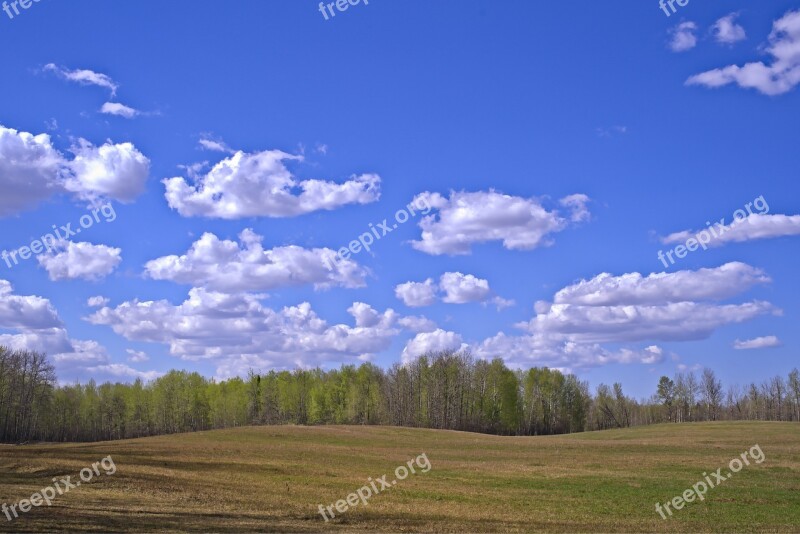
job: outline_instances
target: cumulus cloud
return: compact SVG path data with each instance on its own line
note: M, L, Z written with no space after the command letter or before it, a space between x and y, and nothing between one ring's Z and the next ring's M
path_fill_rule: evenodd
M420 307L433 305L440 297L443 302L451 304L463 304L475 302L487 303L491 302L497 305L498 309L514 306L514 301L501 298L493 295L487 280L478 278L473 275L456 272L445 272L437 285L431 277L423 282L409 282L398 285L395 289L395 295L409 307Z
M800 215L766 214L752 214L742 218L737 218L729 224L711 226L703 230L693 231L688 230L674 233L662 238L662 242L666 244L683 243L690 237L697 239L700 233L705 233L704 238L707 242L707 246L716 247L729 243L800 235Z
M557 334L567 336L570 340L591 343L638 341L648 340L661 341L695 340L706 338L719 327L749 320L766 313L777 313L776 309L769 303L756 301L739 304L722 305L717 302L744 292L755 285L768 283L770 279L761 271L742 263L730 263L717 268L646 275L630 273L615 277L605 273L587 281L583 280L557 292L553 303L545 313L541 313L522 327L534 334Z
M87 200L94 200L100 198L110 198L125 203L131 202L144 191L150 164L149 160L130 143L115 144L107 143L98 147L91 145L87 140L80 140L78 146L71 148L76 157L68 164L72 173L66 182L66 189Z
M59 377L68 382L76 380L87 380L90 375L99 380L111 378L104 366L112 364L106 348L92 340L76 340L70 338L56 310L49 300L39 296L15 294L9 281L0 280L0 331L12 331L0 334L0 345L16 350L33 350L46 353L51 357Z
M443 274L440 280L440 288L445 293L443 297L443 303L461 304L473 302L480 302L486 300L489 296L491 292L488 281L484 279L480 279L470 274L466 275L459 272L449 272Z
M115 95L118 85L107 75L86 69L82 69L70 70L51 63L46 65L43 70L54 73L63 79L83 85L92 85L105 88L110 90L113 97Z
M772 57L769 65L761 61L748 63L742 66L732 65L703 72L687 79L686 85L698 85L714 88L735 84L742 88L755 89L763 94L773 96L783 94L793 89L800 81L800 10L787 12L782 18L775 21L769 37L769 43L765 50Z
M472 347L472 352L478 357L486 359L502 358L512 367L524 368L533 365L560 368L578 369L613 364L639 364L648 365L660 363L666 359L665 351L657 345L649 345L643 348L624 348L612 350L599 344L575 342L558 337L538 334L527 336L512 336L500 333Z
M770 280L762 271L741 263L730 263L717 268L652 274L629 273L618 276L603 273L589 280L582 280L558 291L552 303L540 301L535 306L537 315L529 322L517 325L526 335L510 336L502 332L474 347L476 355L487 358L501 357L528 365L533 362L539 365L579 367L611 363L654 363L664 358L664 353L654 342L673 342L705 339L718 329L731 324L739 324L765 314L780 314L779 310L769 303L761 301L724 304L720 303ZM629 348L613 349L604 345L647 342L644 349Z
M100 110L100 113L118 116L129 119L133 118L140 114L138 110L120 103L107 102L103 104Z
M717 42L724 44L732 44L746 39L746 33L744 28L735 22L739 14L737 13L732 13L716 21L711 30L712 34Z
M70 161L52 145L50 136L46 134L35 135L0 126L0 186L4 194L0 197L0 217L11 215L32 207L56 194L71 193L78 199L96 202L104 198L129 202L142 193L149 173L149 160L130 143L116 144L109 142L99 147L94 146L82 139L71 150L75 157Z
M69 241L60 241L50 250L37 257L38 262L48 273L50 280L55 281L77 279L98 280L112 273L122 260L121 255L121 249L102 245L96 245L86 242L77 243Z
M275 150L252 153L238 152L216 164L206 175L196 177L191 184L184 177L176 177L163 180L166 190L165 196L170 206L186 217L198 216L211 218L234 219L249 217L291 217L321 210L332 210L351 204L365 204L377 201L380 196L380 177L374 174L365 174L351 177L348 181L341 183L317 180L299 180L284 164L288 161L302 161L303 157Z
M364 303L355 303L348 310L355 324L329 324L317 315L308 302L275 310L262 305L261 296L246 293L230 294L215 292L200 288L192 288L185 302L176 306L165 300L143 302L136 300L126 302L114 308L106 307L96 311L87 318L90 323L109 326L118 334L130 341L158 343L168 345L172 355L187 360L209 359L217 362L219 373L239 369L243 362L269 362L271 367L288 368L322 365L326 363L370 357L388 348L393 340L402 330L398 315L390 309L380 313Z
M55 309L48 299L37 296L22 296L14 294L12 284L5 280L0 280L0 329L15 329L40 330L61 327L62 324Z
M466 347L460 335L454 332L438 329L432 332L419 333L407 343L402 353L402 361L405 363L409 362L420 356L430 352L434 352L452 350L459 350Z
M220 239L214 234L206 233L194 243L186 254L181 256L172 255L150 261L145 265L146 275L157 280L168 280L186 285L201 286L218 291L262 291L285 287L312 284L318 289L325 289L335 286L354 288L365 286L367 270L351 259L334 262L325 262L337 253L330 249L307 249L297 246L286 246L265 250L262 245L262 236L247 228L239 236L240 243Z
M0 187L3 193L0 197L0 217L8 216L34 206L40 202L63 190L61 185L62 173L66 170L62 156L53 146L48 134L35 135L0 126Z
M732 347L737 350L744 350L766 348L772 348L781 346L780 340L775 336L765 336L743 341L736 339Z
M561 217L558 212L545 209L537 199L509 196L491 190L487 192L451 192L449 199L437 193L425 192L417 196L414 201L418 205L427 204L437 211L423 218L419 225L422 230L421 240L412 242L413 248L431 255L470 255L472 244L499 241L509 250L529 250L552 244L549 235L564 230L568 225L568 220ZM589 199L583 195L571 195L561 201L573 211L568 217L573 220L585 219L585 204Z
M697 37L695 33L698 28L694 22L688 21L679 24L669 30L671 37L669 45L670 49L674 52L684 52L693 49L697 43Z
M413 307L420 307L429 306L435 303L437 299L436 295L438 290L432 278L430 278L421 283L415 282L409 282L398 285L395 289L395 294L397 298L403 301L406 306Z
M602 273L589 280L582 280L557 292L554 298L554 303L588 306L647 305L693 301L714 300L722 300L736 295L758 284L766 284L772 280L762 271L746 264L738 262L732 262L717 268L705 268L695 271L680 271L672 273L653 273L647 276L637 273L631 273L615 276L608 273ZM550 312L549 307L544 313Z

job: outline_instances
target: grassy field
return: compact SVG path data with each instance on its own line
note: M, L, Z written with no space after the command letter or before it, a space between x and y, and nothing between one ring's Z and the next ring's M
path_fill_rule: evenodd
M527 531L800 532L800 424L747 422L665 425L555 437L499 437L457 432L381 427L259 427L93 444L67 445L0 446L0 503L14 504L69 474L75 482L80 470L111 454L118 471L109 477L103 474L57 498L50 507L38 507L10 523L0 514L0 531L78 530L83 531L334 531L519 532ZM705 502L693 502L664 521L655 510L655 503L670 500L703 478L702 473L715 471L757 443L767 460L747 467L707 493ZM425 452L432 468L410 476L326 524L318 510L318 504L329 505L384 474L393 481L395 468Z

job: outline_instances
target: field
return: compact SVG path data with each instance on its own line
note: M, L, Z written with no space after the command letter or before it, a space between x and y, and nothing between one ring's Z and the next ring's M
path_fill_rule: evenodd
M0 503L16 503L69 474L74 482L81 470L111 454L118 472L101 476L58 497L50 507L37 507L10 523L0 514L0 531L78 530L83 531L349 531L506 532L543 531L657 531L661 532L714 531L800 532L800 428L799 424L748 422L664 425L553 437L501 437L446 431L380 427L256 427L93 444L0 446ZM728 469L728 463L758 443L766 458L764 463L747 466L718 487L709 490L703 502L695 501L665 520L655 511L655 503L669 501L718 468ZM330 505L385 474L393 481L395 468L425 452L432 469L414 474L369 499L326 523L318 511L318 504Z

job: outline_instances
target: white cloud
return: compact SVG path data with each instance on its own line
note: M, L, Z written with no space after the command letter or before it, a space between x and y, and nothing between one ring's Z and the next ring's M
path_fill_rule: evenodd
M102 307L107 306L110 301L108 298L100 296L90 297L87 301L87 306L92 307Z
M0 333L0 345L16 350L32 350L47 353L54 364L57 376L65 383L85 381L92 377L99 381L124 377L134 378L138 377L147 378L154 375L150 372L141 373L133 370L123 372L124 368L112 363L105 347L93 340L80 340L70 339L66 330L55 309L47 298L36 296L22 296L14 294L10 283L0 279L0 331L9 330L15 333Z
M670 48L673 52L684 52L693 49L697 43L697 37L695 33L698 29L695 23L690 21L681 23L670 29L671 39L669 44Z
M62 368L67 367L72 368L91 365L106 364L110 361L106 348L94 340L70 340L71 348L68 352L61 352L54 355L53 360L55 364Z
M732 65L707 71L690 77L686 82L687 85L700 85L711 88L719 87L734 83L740 87L756 89L763 94L773 96L783 94L791 90L800 83L800 10L789 12L774 22L766 52L773 57L770 66L761 61L748 63L743 66Z
M239 235L240 243L220 239L214 234L206 233L194 243L186 254L181 256L172 255L149 261L145 267L147 275L156 280L168 280L186 285L200 286L219 291L260 291L299 285L312 284L318 289L325 289L335 286L354 288L365 286L367 270L351 259L334 262L325 262L337 253L330 249L307 249L297 246L286 246L265 250L261 243L263 238L250 229L246 229Z
M216 164L206 175L198 177L192 185L184 177L176 177L163 180L166 190L165 196L170 206L186 217L198 216L214 218L233 219L248 217L291 217L320 210L333 210L349 204L365 204L377 201L380 195L380 178L372 173L355 176L341 184L318 180L299 180L285 165L285 161L302 161L302 157L275 150L247 154L240 151Z
M429 306L435 303L436 299L437 288L433 280L430 278L421 283L415 282L409 282L398 285L395 289L395 294L397 298L403 301L406 306L413 307L420 307Z
M485 300L489 297L491 292L488 281L484 279L480 279L470 274L466 275L459 272L449 272L443 274L440 279L440 288L445 294L442 302L454 304L461 304L473 302L481 302Z
M497 308L499 312L507 308L512 307L516 305L516 301L512 299L505 299L496 295L491 301Z
M415 333L419 333L432 332L438 328L435 322L423 316L407 316L399 319L398 323L406 329Z
M549 235L564 230L569 223L555 211L547 211L537 199L529 199L505 195L491 190L487 192L451 192L448 199L437 193L425 192L415 197L414 204L427 205L438 211L423 218L419 225L422 230L421 240L412 242L414 249L433 255L458 255L469 254L473 244L500 240L504 247L511 250L529 250L542 246L550 245ZM572 217L580 218L585 205L584 195L572 195L562 200L573 209Z
M236 153L221 140L215 140L208 136L203 135L198 142L201 148L206 150L225 153L233 154Z
M101 108L100 113L118 116L130 119L135 117L141 113L135 109L120 103L106 102Z
M107 143L99 148L82 139L71 150L75 156L73 160L67 160L53 145L48 134L35 135L0 126L0 186L4 194L0 197L0 217L11 215L32 207L55 195L70 192L77 198L94 202L106 197L128 203L143 192L149 171L149 160L130 143L116 144Z
M458 333L438 329L432 332L422 333L418 334L406 344L402 354L402 361L406 363L416 358L429 352L434 352L450 350L459 350L465 347L462 338Z
M475 302L487 303L492 302L500 310L515 305L514 301L501 298L493 295L487 280L478 278L470 274L463 274L459 272L446 272L440 278L438 286L431 277L424 282L409 282L396 286L394 294L408 306L413 307L429 306L435 304L441 296L443 302L451 304L463 304Z
M766 214L754 214L739 218L726 225L714 225L706 229L695 231L688 230L674 233L662 238L662 242L666 244L679 243L685 243L688 238L694 237L703 232L711 238L707 245L712 247L719 246L729 243L800 235L800 215Z
M400 333L397 314L391 309L381 313L362 303L355 303L348 311L354 318L354 327L342 324L330 325L316 314L308 303L287 307L278 311L262 306L259 295L219 293L193 287L186 302L176 306L165 300L142 302L137 300L126 302L114 308L105 307L86 318L91 324L108 325L118 334L130 341L162 343L169 346L171 354L186 360L213 359L220 365L246 357L256 356L271 362L277 367L293 368L299 365L313 366L376 354L388 348L393 338Z
M738 13L732 13L716 21L711 30L714 37L717 42L725 44L732 44L746 39L746 33L743 27L735 22L736 18L738 17Z
M116 364L111 363L109 364L101 365L87 368L86 371L93 374L104 374L114 378L124 378L133 379L140 378L145 381L155 380L164 374L156 371L150 371L142 372L132 368L128 365L116 363Z
M760 270L740 262L732 262L716 268L705 268L695 271L680 271L672 273L653 273L647 276L637 273L631 273L615 276L608 273L602 273L589 280L582 280L557 292L554 298L555 304L566 304L587 306L644 305L710 300L722 300L738 294L758 284L770 283L770 279ZM549 307L543 314L549 313Z
M109 143L96 147L82 139L77 146L71 149L75 155L75 159L68 164L72 174L66 182L66 189L83 199L90 200L107 197L124 203L131 202L144 192L150 165L149 160L130 143L114 144Z
M83 85L92 85L102 87L110 90L113 97L115 95L118 85L108 76L104 74L95 72L91 70L83 69L69 70L62 67L59 67L52 63L45 65L44 70L52 72L65 79Z
M757 301L732 304L719 303L743 292L756 285L769 282L769 278L760 271L742 263L729 263L718 268L655 274L630 273L619 276L601 274L587 281L582 280L557 292L552 303L540 301L535 306L537 314L531 321L516 325L527 333L521 336L509 336L502 332L473 347L477 356L488 358L500 357L523 364L577 367L618 363L655 363L663 359L665 353L652 342L673 342L705 339L721 327L744 322L768 313L779 314L779 310L769 303ZM608 348L603 344L648 342L644 349Z
M126 351L129 355L128 360L133 363L139 363L146 362L150 360L149 356L145 353L141 351L136 351L132 349L127 349Z
M62 241L57 243L53 250L43 253L37 257L39 264L47 270L50 280L54 281L75 279L98 280L112 273L122 260L121 255L121 249L109 247L105 245L95 245L85 242L76 243L69 241Z
M741 350L768 348L772 348L781 346L780 340L775 336L765 336L743 341L736 339L733 345L734 349Z
M562 335L571 341L592 343L656 340L669 341L704 339L721 326L742 322L766 313L779 313L770 303L756 301L747 303L721 305L715 303L741 293L758 284L768 283L770 279L759 270L742 263L730 263L717 268L654 274L645 277L638 273L630 273L616 277L604 273L588 281L581 281L556 293L555 301L545 313L541 313L522 327L533 334Z
M591 214L586 205L588 204L590 200L588 196L583 194L573 194L561 199L559 202L562 206L569 208L571 211L570 220L573 222L584 222L590 220Z
M35 135L0 126L0 188L3 192L0 196L0 217L17 213L33 206L59 192L63 191L59 177L64 170L64 162L61 154L53 146L48 134Z
M22 296L14 294L12 285L7 280L0 280L0 329L46 330L53 328L60 328L62 324L55 309L47 298L36 296Z

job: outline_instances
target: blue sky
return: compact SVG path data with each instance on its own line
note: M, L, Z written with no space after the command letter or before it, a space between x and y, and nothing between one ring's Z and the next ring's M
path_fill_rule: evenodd
M221 378L248 371L371 361L386 367L429 349L469 347L477 357L501 357L516 368L543 365L568 369L593 384L621 381L630 395L648 396L662 374L710 366L726 384L763 380L797 366L798 331L798 126L800 70L800 4L793 2L694 1L667 17L656 1L603 3L463 2L362 2L326 21L315 2L60 2L43 0L11 17L0 11L0 45L4 51L0 89L0 249L15 251L50 231L105 206L91 226L36 258L0 264L0 343L46 351L54 358L60 380L130 380L182 368ZM323 260L403 208L414 200L429 208L329 271ZM665 267L658 257L724 217L725 231L710 244ZM758 199L743 222L729 228L735 211Z

